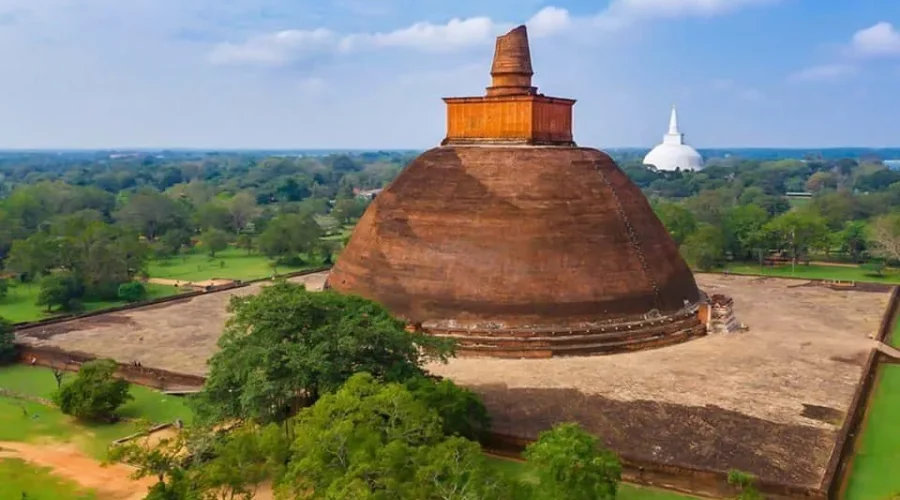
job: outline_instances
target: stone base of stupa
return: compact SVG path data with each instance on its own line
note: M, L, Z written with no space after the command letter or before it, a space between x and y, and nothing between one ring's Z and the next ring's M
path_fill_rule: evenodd
M664 317L659 316L623 322L610 322L578 327L517 329L489 328L474 329L466 328L452 328L423 325L422 330L433 336L456 340L456 352L458 356L477 356L518 359L528 358L533 359L561 356L576 356L614 354L668 346L704 336L707 329L694 310L686 310L679 313Z

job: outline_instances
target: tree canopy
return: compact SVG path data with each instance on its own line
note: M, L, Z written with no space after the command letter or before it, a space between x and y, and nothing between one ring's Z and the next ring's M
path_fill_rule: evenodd
M404 323L394 317L382 306L362 298L329 292L310 293L301 285L279 282L263 289L258 295L233 298L229 308L232 315L219 342L220 349L211 359L208 379L199 398L198 411L208 418L251 418L261 422L282 421L301 407L313 403L323 394L334 391L356 372L365 371L383 381L402 381L424 375L423 365L430 360L445 360L451 351L451 344L423 334L406 332Z
M129 391L129 383L114 376L117 368L115 361L106 359L85 362L80 368L75 378L69 382L63 384L53 397L63 413L85 420L102 421L114 420L117 409L126 402L133 399Z

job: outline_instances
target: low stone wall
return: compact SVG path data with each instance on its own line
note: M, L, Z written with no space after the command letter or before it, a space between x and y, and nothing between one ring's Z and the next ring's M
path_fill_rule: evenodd
M838 435L832 456L828 464L821 488L826 491L829 499L838 499L843 497L843 493L852 470L852 463L858 439L865 424L865 420L880 366L887 360L885 355L873 348L868 357L863 370L863 374L852 399L850 408ZM894 287L875 340L879 342L890 342L893 336L893 330L897 323L900 310L900 287Z
M623 480L628 482L667 489L695 495L717 498L730 498L736 496L736 489L727 483L727 471L704 470L690 466L663 464L620 455L623 468ZM825 491L766 481L759 481L756 487L769 499L789 499L806 498L820 500L826 500ZM482 442L484 448L488 453L520 460L521 453L530 441L522 438L495 433L491 433Z
M132 383L157 389L164 390L175 387L201 387L206 378L193 375L172 372L165 370L122 363L118 363L117 376ZM89 354L73 351L66 351L58 348L47 346L40 346L18 345L20 363L31 364L34 359L34 365L60 369L68 371L77 372L83 363L97 358Z
M77 314L65 314L41 320L16 323L14 327L19 330L43 326L110 313L128 310L175 301L187 300L200 295L230 290L245 287L255 283L271 281L272 277L266 277L253 280L235 282L223 285L209 287L205 290L197 290L159 298ZM320 267L278 275L275 277L288 279L329 270L331 266L322 266Z
M772 275L755 273L712 272L706 273L696 272L693 274L710 274L730 276L749 276L753 277L810 282L826 287L836 291L856 291L880 293L887 293L893 290L897 285L885 283L867 282L855 281L852 286L833 286L835 280L826 279L791 276Z

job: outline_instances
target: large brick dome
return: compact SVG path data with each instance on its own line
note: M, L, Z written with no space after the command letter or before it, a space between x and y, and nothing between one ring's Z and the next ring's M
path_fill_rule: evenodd
M521 82L524 96L504 87L499 97L467 98L483 100L470 116L468 108L449 113L462 119L463 125L450 123L444 145L422 153L376 198L358 224L327 280L330 288L376 300L401 317L431 333L457 338L462 352L516 357L622 351L681 341L704 332L696 311L701 295L690 270L644 196L607 154L594 149L575 147L571 141L570 116L516 128L508 125L490 130L507 106L532 105L535 117L570 110L573 102L535 95L528 78Z

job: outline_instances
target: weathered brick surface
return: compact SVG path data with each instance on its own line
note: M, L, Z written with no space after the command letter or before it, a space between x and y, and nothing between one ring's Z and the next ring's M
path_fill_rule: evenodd
M395 313L430 330L566 330L570 328L593 330L601 325L643 320L654 309L664 317L683 311L685 301L694 304L701 298L692 274L641 192L605 153L592 149L569 147L460 146L435 148L422 154L378 197L360 221L328 280L337 291L353 293L381 302Z

